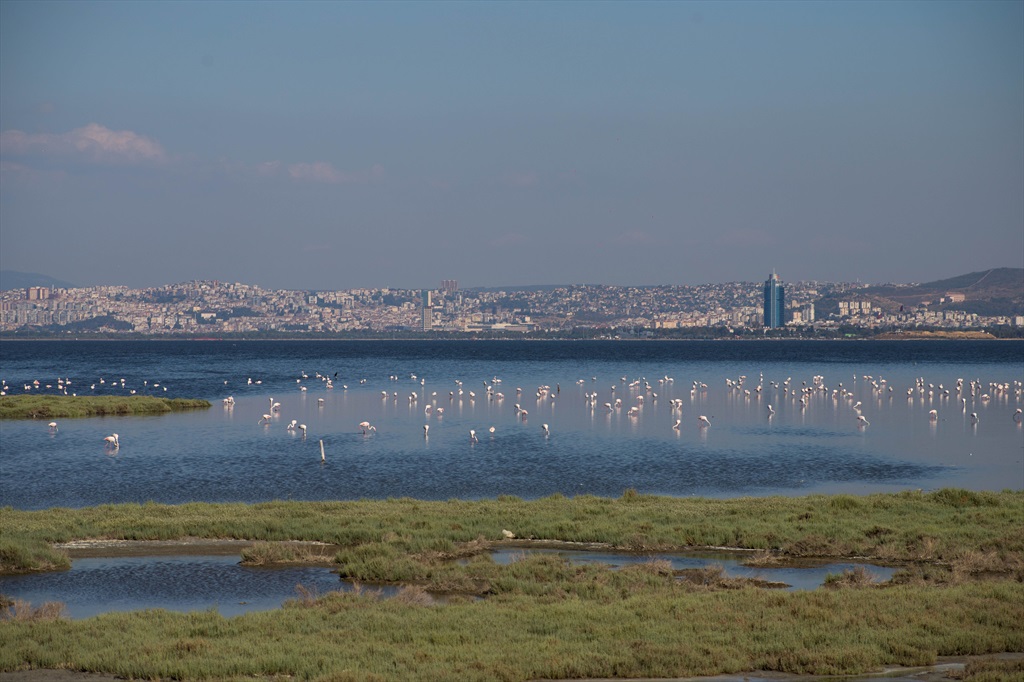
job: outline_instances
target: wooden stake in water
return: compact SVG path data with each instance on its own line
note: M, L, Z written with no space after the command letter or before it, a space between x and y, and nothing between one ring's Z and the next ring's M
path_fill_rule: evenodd
M322 462L325 462L325 456L323 440L321 439L320 438L319 445L320 445L321 459Z

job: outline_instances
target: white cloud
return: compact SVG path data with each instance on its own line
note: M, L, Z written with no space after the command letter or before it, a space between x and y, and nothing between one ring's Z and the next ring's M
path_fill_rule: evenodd
M28 133L17 130L8 130L0 133L0 155L26 156L39 155L73 157L82 158L95 163L108 164L162 163L167 160L167 155L160 143L152 139L129 130L115 131L96 123L92 123L65 133Z

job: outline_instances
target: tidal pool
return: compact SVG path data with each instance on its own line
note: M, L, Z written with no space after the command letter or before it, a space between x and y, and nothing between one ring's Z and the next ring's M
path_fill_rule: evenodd
M75 619L86 618L108 612L159 609L187 612L213 609L227 617L248 612L280 608L286 600L300 597L297 586L313 594L355 589L352 583L341 580L332 569L323 567L252 567L240 565L238 556L189 555L185 556L99 557L74 559L71 570L65 571L0 577L0 592L7 597L26 601L35 606L54 601L65 603L67 616ZM497 563L507 564L530 553L554 553L573 562L598 562L618 567L658 560L669 560L674 570L695 569L721 565L728 577L743 577L787 584L789 590L808 590L818 588L828 575L864 565L879 582L890 579L896 569L856 563L830 563L799 568L787 567L752 568L741 565L746 557L743 553L711 552L676 554L639 554L541 549L501 549L490 554ZM365 586L387 597L392 596L401 588L393 586Z

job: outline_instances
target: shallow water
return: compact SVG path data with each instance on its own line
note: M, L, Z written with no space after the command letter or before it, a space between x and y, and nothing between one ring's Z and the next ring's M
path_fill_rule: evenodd
M63 376L82 394L150 393L213 399L212 410L162 416L61 420L55 434L41 421L5 421L0 424L0 494L3 504L26 509L124 502L246 501L381 498L476 499L508 494L532 499L554 493L617 496L629 487L643 493L713 496L878 492L955 486L976 490L1024 489L1024 432L1012 413L1024 403L1013 382L1024 381L1024 343L803 342L615 343L459 342L327 343L70 342L42 344L4 343L2 375L19 393L30 379ZM982 386L961 405L954 387L959 377ZM103 437L116 431L122 443L116 451L103 447ZM802 393L818 377L827 390ZM360 433L362 420L375 425L375 431ZM220 404L228 394L237 400L232 408ZM332 389L315 374L334 377ZM307 432L286 428L293 419ZM699 415L707 416L712 425L700 427ZM1011 385L1009 390L993 390L992 383Z
M108 612L162 609L187 612L214 609L225 616L279 608L285 600L298 598L297 584L314 594L353 589L352 585L341 581L330 569L318 567L298 567L270 568L241 566L237 556L162 556L156 557L104 558L76 558L69 571L0 577L0 592L9 597L25 600L36 606L49 601L64 602L70 618L84 618Z
M286 600L298 598L297 584L314 594L353 589L353 584L341 580L331 569L319 567L249 567L240 565L238 556L152 556L146 557L90 558L75 559L69 571L0 577L0 593L38 606L51 600L65 603L68 617L79 619L108 612L159 609L187 612L213 609L227 617L249 612L279 608ZM660 559L669 561L676 570L721 565L729 577L745 577L789 584L791 589L808 590L821 586L828 574L838 574L858 564L837 563L801 568L750 568L740 565L744 558L734 553L701 553L642 555L596 552L509 549L497 551L491 555L497 563L507 564L529 553L554 553L573 562L599 562L616 568ZM879 582L889 579L895 569L866 565ZM392 586L363 586L367 590L378 591L385 597L393 596L399 588Z
M870 564L845 562L820 562L798 567L751 567L742 565L749 557L749 553L712 551L677 553L637 554L547 549L507 549L491 553L497 563L506 564L528 554L554 554L575 563L602 563L617 568L648 563L652 561L668 561L674 570L697 569L721 566L727 577L753 579L786 584L789 590L812 590L821 586L829 574L837 575L860 566L867 569L876 582L888 581L898 569Z

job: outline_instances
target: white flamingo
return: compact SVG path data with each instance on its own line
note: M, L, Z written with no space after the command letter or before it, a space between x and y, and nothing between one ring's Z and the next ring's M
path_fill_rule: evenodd
M112 435L108 436L103 439L106 445L115 449L119 448L119 438L117 433L113 433Z
M711 425L711 423L707 416L703 415L698 416L698 422L702 429Z
M370 431L376 431L376 427L372 425L367 421L364 421L359 424L359 426L363 434L367 434Z
M58 426L57 422L53 421L50 421L48 425L49 429L51 432L55 432L58 430Z

